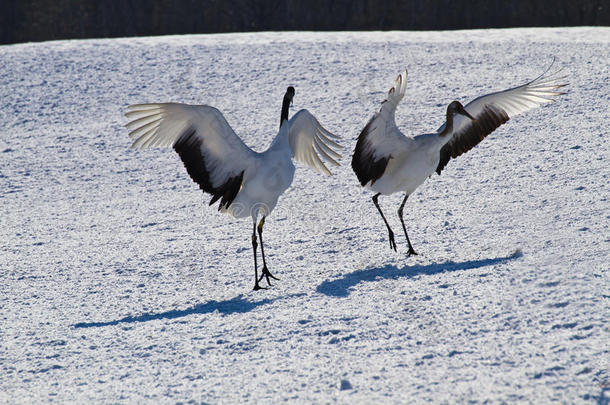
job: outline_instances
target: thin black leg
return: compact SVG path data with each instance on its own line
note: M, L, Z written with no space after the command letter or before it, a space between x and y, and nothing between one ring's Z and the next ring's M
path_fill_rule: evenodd
M397 250L396 245L394 238L394 234L389 225L378 203L378 196L382 193L378 193L372 197L372 199L374 203L382 217L387 227L389 234L389 238L390 248L394 250L395 251Z
M258 272L257 267L257 251L256 253L257 247L256 227L256 223L254 223L253 230L252 239L253 253L254 257L255 277L255 285L253 289L254 290L258 290L262 289L259 284Z
M270 279L271 278L276 279L274 280L278 280L280 279L276 277L271 274L268 269L266 264L264 250L263 241L262 236L264 223L265 221L265 217L263 217L259 223L258 227L258 231L261 245L261 250L263 261L263 265L262 274L259 280L260 281L264 276L269 286L271 286Z
M403 210L405 205L408 198L408 194L406 194L404 199L398 210L398 214L400 218L402 225L408 244L409 247L408 256L414 255L418 255L417 254L414 250L409 239L406 228L403 218Z

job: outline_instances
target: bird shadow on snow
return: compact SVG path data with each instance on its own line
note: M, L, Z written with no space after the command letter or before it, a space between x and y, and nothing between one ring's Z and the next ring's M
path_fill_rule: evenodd
M413 277L417 275L430 275L448 272L467 270L499 264L521 257L523 254L518 250L508 256L489 259L471 260L457 263L452 261L436 264L408 266L401 268L392 265L355 271L335 280L322 282L316 289L317 292L330 296L337 297L347 297L350 293L350 289L360 283L374 281L382 279L397 279L407 277Z
M251 301L245 299L241 294L229 300L219 301L212 300L208 302L192 306L192 307L180 310L173 310L157 313L150 313L134 316L129 316L116 320L101 322L83 322L74 324L73 327L78 328L86 328L112 326L124 323L146 322L155 320L166 319L174 319L196 314L208 314L217 311L223 315L227 315L237 313L247 313L260 306L272 303L283 297L278 297L271 299L264 299L257 301Z

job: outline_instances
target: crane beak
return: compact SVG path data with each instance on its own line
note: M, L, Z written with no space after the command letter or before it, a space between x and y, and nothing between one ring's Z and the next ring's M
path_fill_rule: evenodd
M459 112L463 115L467 117L473 121L476 121L476 119L472 116L463 108L461 108L463 109Z

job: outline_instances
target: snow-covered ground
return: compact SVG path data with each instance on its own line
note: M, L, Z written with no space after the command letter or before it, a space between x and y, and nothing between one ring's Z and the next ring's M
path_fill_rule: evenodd
M0 46L0 402L113 402L406 403L430 401L438 403L608 403L610 396L610 277L610 180L610 28L556 28L437 32L236 34L55 42ZM282 279L267 291L252 292L251 222L218 214L188 176L173 150L132 151L122 115L129 103L167 101L208 104L218 107L245 142L256 150L265 149L277 131L282 96L288 84L297 88L293 110L308 108L330 130L344 138L345 155L334 177L325 177L299 165L292 188L284 194L264 227L269 269ZM367 192L360 187L349 165L356 138L403 67L409 70L408 92L396 115L401 130L413 134L433 131L444 121L445 105L524 83L542 73L554 57L569 76L568 95L510 121L467 154L449 163L442 176L432 176L408 201L405 215L411 239L420 256L409 258L396 213L402 195L379 198L399 241L398 255L389 249L386 230Z

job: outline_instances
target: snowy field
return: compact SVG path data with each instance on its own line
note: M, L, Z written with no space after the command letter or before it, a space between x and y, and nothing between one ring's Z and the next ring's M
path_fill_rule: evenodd
M233 34L18 44L0 47L0 402L148 403L418 403L607 403L610 399L610 200L610 28L571 28L438 32ZM255 150L264 150L277 132L282 98L288 84L297 88L292 113L307 107L331 131L343 137L345 154L333 177L324 177L299 164L293 185L282 197L265 226L265 247L270 270L281 279L269 290L254 292L249 219L237 220L218 214L188 176L173 150L131 150L123 115L128 104L163 100L218 106L238 134ZM441 176L433 175L408 201L404 216L418 256L409 258L396 211L403 196L380 197L380 203L397 235L398 254L389 249L386 229L371 200L372 193L361 188L349 165L356 138L401 70L409 68L408 91L396 114L399 127L408 135L434 131L444 122L446 104L522 84L543 72L555 56L569 78L568 94L552 103L514 118L468 153L450 162Z

